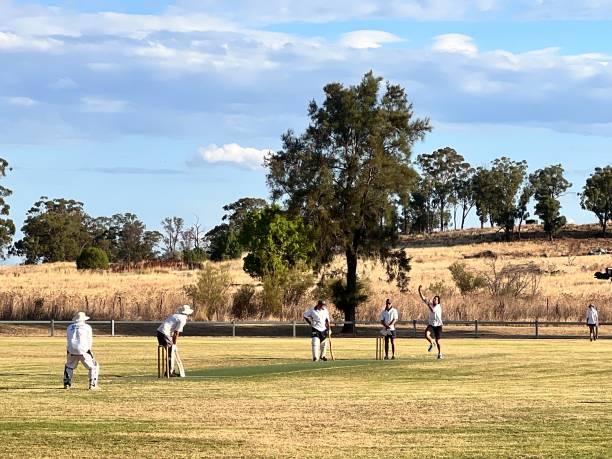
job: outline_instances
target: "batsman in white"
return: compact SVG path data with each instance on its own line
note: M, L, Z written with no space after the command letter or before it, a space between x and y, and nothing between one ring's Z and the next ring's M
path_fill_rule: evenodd
M330 318L325 301L319 300L314 308L309 309L303 316L305 320L312 328L312 353L313 361L319 361L317 360L328 361L326 356L329 340L328 340L330 325Z
M397 309L393 307L390 299L386 299L385 307L381 313L379 319L382 326L381 333L385 340L385 354L384 359L389 360L389 341L391 341L392 353L391 359L395 359L395 345L396 331L395 324L398 320L398 314Z
M188 320L188 316L192 314L193 310L190 305L183 305L177 309L175 313L166 318L157 329L157 338L159 346L166 346L171 354L171 366L170 371L171 375L174 375L175 362L178 364L178 376L184 377L185 375L184 369L178 353L177 343L179 335L183 330Z
M89 390L96 390L100 387L98 385L99 365L92 354L93 334L91 326L85 323L89 319L84 312L78 312L73 318L73 323L67 327L67 358L64 371L64 389L70 389L72 382L73 374L80 361L89 372Z

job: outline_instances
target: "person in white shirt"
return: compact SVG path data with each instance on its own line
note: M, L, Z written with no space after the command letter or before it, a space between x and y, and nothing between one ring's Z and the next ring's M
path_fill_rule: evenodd
M98 390L99 365L92 354L93 334L91 326L85 323L89 319L84 312L78 312L73 318L73 323L67 327L67 358L64 370L64 389L70 389L72 384L73 374L80 361L89 373L89 390Z
M426 299L421 292L422 286L419 285L418 290L421 300L428 306L429 310L428 325L425 333L425 337L429 343L428 353L432 351L434 345L434 341L432 338L432 333L435 340L435 345L438 351L437 359L442 359L443 355L441 351L440 341L441 337L443 324L442 317L442 306L440 303L440 297L437 295L433 297L431 301Z
M385 307L381 313L379 319L383 328L381 332L385 339L385 360L389 359L388 355L389 351L389 341L391 341L392 353L391 359L395 359L395 343L396 333L395 324L398 319L398 312L392 305L390 299L386 299Z
M157 338L159 346L165 346L169 355L171 356L171 364L170 373L174 374L175 355L176 347L179 335L183 332L184 327L188 320L188 316L192 314L193 310L190 305L183 305L177 309L175 313L166 318L157 329Z
M598 338L598 329L599 323L598 312L594 304L589 304L587 309L586 316L586 320L589 330L590 341L596 341Z
M312 308L305 312L304 317L305 321L312 327L311 339L312 351L312 357L315 362L319 360L327 361L326 354L329 341L328 339L330 326L330 318L325 301L319 300L314 308Z

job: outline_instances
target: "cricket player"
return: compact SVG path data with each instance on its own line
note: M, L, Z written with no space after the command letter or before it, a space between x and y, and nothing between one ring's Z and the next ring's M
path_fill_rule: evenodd
M385 307L381 313L379 319L383 328L381 332L385 339L385 354L384 359L388 361L389 341L391 341L392 353L391 359L395 359L395 343L396 333L395 324L398 319L398 313L397 309L393 307L390 299L386 299Z
M328 340L330 325L330 318L325 301L319 300L314 308L307 311L303 316L305 320L312 328L312 351L313 361L319 361L317 360L327 361L326 354L329 340Z
M589 304L587 309L586 316L586 320L589 330L590 341L597 341L598 337L598 329L599 323L598 312L594 304Z
M90 325L85 322L89 319L84 312L78 312L73 318L73 323L67 327L67 358L64 371L64 389L70 389L72 383L73 373L80 361L89 372L89 390L96 390L99 388L98 383L99 365L94 358L92 353L93 335L92 329Z
M434 345L437 347L438 353L437 359L443 359L443 356L441 352L440 340L442 332L443 323L442 318L442 306L440 303L440 297L437 295L433 297L431 301L426 299L423 295L421 291L422 286L419 284L418 291L421 299L428 307L430 311L428 321L428 325L425 333L425 337L429 343L428 353L432 351ZM435 345L432 337L432 333L435 340Z
M171 366L170 373L174 375L174 367L176 358L176 345L180 334L183 330L188 320L188 316L192 314L193 310L190 305L183 305L177 309L175 313L166 318L157 329L157 335L158 345L167 347L167 349L171 356ZM184 369L180 375L184 376Z

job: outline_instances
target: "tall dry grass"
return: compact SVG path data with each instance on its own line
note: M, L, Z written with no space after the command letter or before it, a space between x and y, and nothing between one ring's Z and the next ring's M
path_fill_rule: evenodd
M441 289L445 318L449 320L532 320L536 318L553 321L583 320L587 304L591 302L599 307L601 320L612 320L612 283L593 279L593 273L612 265L612 255L586 256L588 249L594 247L612 248L611 239L563 239L552 243L540 241L470 243L445 246L420 240L406 243L406 249L412 260L410 292L400 293L395 286L386 282L382 265L372 262L361 262L359 275L369 283L370 298L358 311L358 320L377 320L386 298L392 298L403 320L427 318L427 309L418 299L417 286L422 284L427 294L432 295L427 289L435 283L436 291ZM4 320L47 319L67 320L78 310L85 310L94 319L159 320L179 306L190 301L182 288L195 282L197 271L175 271L163 269L124 273L94 272L79 272L71 262L47 265L0 267L0 318ZM490 269L490 259L476 256L486 250L496 254L498 267L510 263L534 263L543 272L537 296L511 299L494 298L484 290L474 294L462 296L455 287L448 267L455 261L465 262L469 270L482 273ZM241 270L241 261L223 262L229 267L234 291L240 285L257 283ZM299 320L303 311L314 299L312 294L295 306L285 308L277 319ZM231 293L215 317L218 321L231 319ZM332 314L340 320L343 315L331 306ZM342 268L342 262L339 258L333 268Z

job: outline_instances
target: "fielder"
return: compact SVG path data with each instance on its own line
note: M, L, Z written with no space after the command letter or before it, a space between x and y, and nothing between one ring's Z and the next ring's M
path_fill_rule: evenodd
M178 338L188 320L188 316L194 312L190 305L183 305L177 309L175 313L166 318L157 329L157 336L158 344L167 348L171 356L171 366L170 371L171 375L175 375L174 370L175 362L179 360L179 376L184 377L185 375L182 363L177 357L177 344Z
M73 323L67 327L67 358L64 371L64 389L70 389L74 371L80 361L89 372L89 390L96 390L99 388L98 383L99 365L94 358L92 352L93 336L92 327L84 322L90 319L84 312L78 312L73 318Z
M597 341L598 337L598 329L599 323L598 312L593 304L589 304L587 309L586 316L586 320L589 330L590 341Z
M442 306L440 303L440 297L437 295L433 297L431 301L427 300L423 295L421 291L422 286L419 285L418 292L423 302L428 306L429 310L428 325L425 333L425 337L429 343L428 353L432 351L434 344L438 350L438 359L443 359L443 355L441 352L440 340L442 332L443 323L442 318ZM432 332L435 339L435 345L432 337Z
M390 299L386 299L385 307L381 313L379 319L382 326L384 327L381 332L385 339L385 354L384 359L388 361L389 341L391 341L392 353L391 359L395 359L395 343L396 333L395 324L398 319L398 312L392 305Z
M312 328L312 353L313 361L319 361L317 360L327 361L326 355L329 341L328 338L330 327L330 318L325 301L319 300L314 308L307 311L303 316L305 320Z

